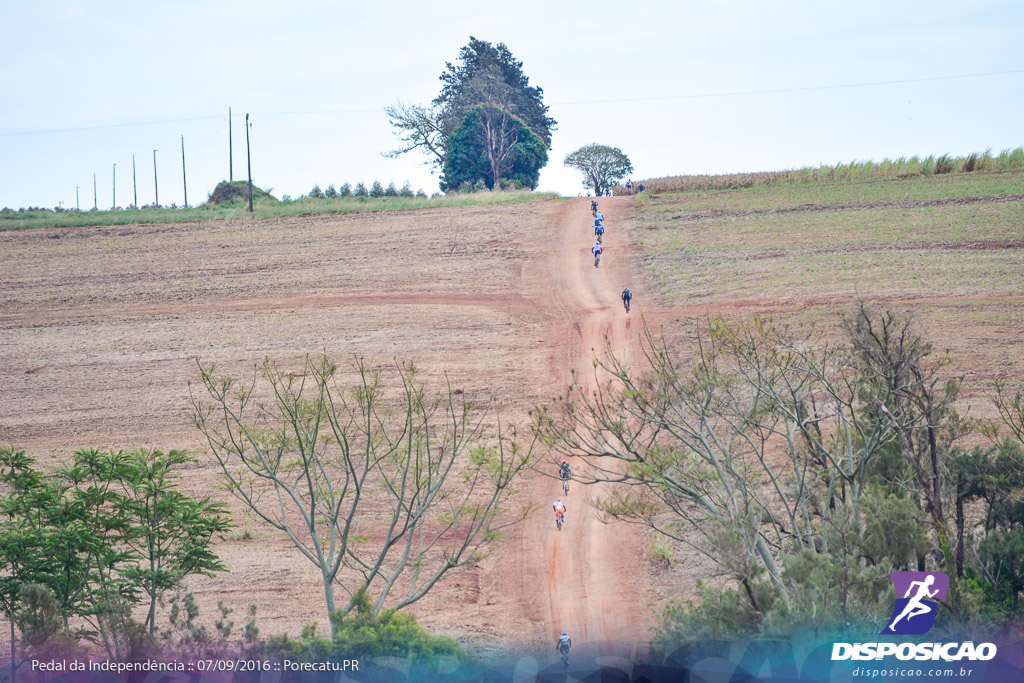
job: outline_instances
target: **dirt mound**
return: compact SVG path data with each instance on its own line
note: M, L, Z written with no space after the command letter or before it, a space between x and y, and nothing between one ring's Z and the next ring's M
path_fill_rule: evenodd
M237 181L233 182L223 181L216 186L205 204L209 206L217 206L227 204L247 204L249 196L249 186L247 181ZM253 202L263 202L267 201L278 202L276 198L263 190L253 186Z

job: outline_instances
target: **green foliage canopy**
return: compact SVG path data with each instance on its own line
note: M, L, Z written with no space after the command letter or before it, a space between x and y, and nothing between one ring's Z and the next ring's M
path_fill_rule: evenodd
M529 128L525 121L497 107L489 105L478 105L468 110L461 124L452 134L444 166L442 190L454 189L467 182L471 184L483 179L489 189L500 188L501 181L511 181L533 189L539 181L539 170L547 163L547 151L543 140Z
M546 147L550 149L552 132L557 122L546 115L549 108L543 104L543 89L529 85L529 78L522 72L522 61L516 60L504 42L494 45L471 36L469 43L459 51L459 64L446 63L447 70L440 78L444 85L440 94L432 103L441 110L440 128L449 138L461 124L468 110L479 104L495 105L524 121L529 128L541 137Z
M387 107L385 111L401 142L400 147L384 154L392 158L418 148L430 157L430 163L444 174L440 189L457 189L464 183L472 184L484 177L489 188L501 187L500 178L514 181L513 185L535 187L538 181L533 177L545 163L556 121L547 116L548 108L543 102L543 89L531 85L522 70L522 62L517 60L503 43L496 45L471 37L469 43L461 49L458 64L446 63L447 70L440 77L444 85L438 97L427 107L399 102ZM523 138L517 152L520 166L504 159L517 140L508 141L508 134L516 135L519 129L529 130L539 139L543 157L532 139ZM485 118L501 124L483 128L477 125L481 117L481 106ZM486 165L479 160L481 146L487 157ZM453 152L458 158L449 163L448 158ZM475 167L490 169L485 172L473 171ZM509 121L519 122L510 128Z

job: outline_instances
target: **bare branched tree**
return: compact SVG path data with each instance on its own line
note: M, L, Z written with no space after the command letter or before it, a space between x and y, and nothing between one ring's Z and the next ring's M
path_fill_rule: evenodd
M898 437L901 455L913 477L913 488L922 500L922 508L928 516L941 553L943 567L950 579L949 601L955 619L959 612L958 564L949 526L949 514L944 504L949 484L946 460L957 441L972 430L973 424L961 416L954 407L963 380L958 377L944 379L943 371L948 360L931 357L932 347L916 333L912 315L874 309L862 302L852 315L846 317L844 323L862 367L878 412L892 427ZM924 569L924 557L919 559L919 569Z
M442 111L435 105L429 107L397 101L395 104L385 107L385 112L401 142L399 147L383 154L388 158L396 158L401 155L417 149L426 154L432 167L439 170L443 167L448 136L442 127Z
M610 482L625 484L597 504L607 516L646 525L709 556L723 573L739 582L756 613L761 611L753 581L765 571L784 599L789 600L775 556L805 548L825 553L823 528L841 501L859 496L869 460L894 434L889 426L864 420L859 411L859 383L848 369L849 351L757 321L747 326L731 327L715 319L700 331L697 354L687 365L661 340L656 340L645 324L643 349L648 370L634 372L611 354L595 363L595 370L611 378L591 397L577 385L563 406L535 411L535 430L561 456L582 456L588 465L573 476L585 483Z
M527 507L505 514L518 474L528 467L533 448L519 449L515 432L498 434L485 446L482 419L454 391L431 397L417 382L413 365L399 366L400 389L397 397L389 396L379 374L371 371L361 358L354 363L359 380L349 388L338 387L335 377L338 368L325 357L315 361L307 359L304 372L292 376L268 362L244 385L200 365L198 394L192 386L193 422L205 435L233 494L269 525L287 535L299 552L320 570L328 613L347 612L353 607L352 596L364 588L376 596L374 610L405 607L422 597L449 571L479 561L504 528L524 518ZM269 385L272 400L263 405L256 397L261 380ZM350 597L348 603L335 601L336 585Z

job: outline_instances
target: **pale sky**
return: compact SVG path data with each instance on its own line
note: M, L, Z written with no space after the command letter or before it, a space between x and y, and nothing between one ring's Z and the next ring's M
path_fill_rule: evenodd
M582 190L580 174L563 166L564 155L591 141L619 147L632 159L636 178L782 169L887 157L992 151L1024 145L1024 3L1019 0L865 0L853 3L787 0L588 2L561 0L506 2L280 2L215 0L1 0L0 5L0 207L70 207L93 208L93 173L99 208L109 208L115 198L120 207L133 203L132 154L139 205L154 200L153 149L156 153L160 203L183 203L181 135L184 139L189 205L200 204L229 172L228 107L233 111L234 178L246 178L244 114L250 112L253 183L295 197L318 185L379 181L437 192L437 179L416 152L392 161L380 155L397 144L382 108L398 100L426 104L438 94L446 60L454 62L470 36L508 46L558 122L548 164L541 172L539 189L574 195Z

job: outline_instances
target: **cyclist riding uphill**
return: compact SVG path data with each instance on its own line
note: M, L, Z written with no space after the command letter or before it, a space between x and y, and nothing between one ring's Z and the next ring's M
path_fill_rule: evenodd
M601 236L603 236L604 230L603 225L599 223L595 223L594 230L595 228L595 235L600 239Z
M594 246L592 247L592 251L595 256L602 253L604 251L600 242L595 242Z
M571 470L569 464L564 459L559 467L559 474L560 478L564 480L571 478Z
M594 214L595 224L602 223L604 218L603 212L599 211L598 211Z
M564 519L566 508L563 502L559 499L554 502L553 507L556 517L561 517Z
M556 651L558 651L563 661L567 664L568 662L568 654L572 646L571 639L567 634L567 632L563 631L561 636L556 643Z
M621 297L624 304L625 309L627 313L629 312L632 295L628 287L623 290Z

